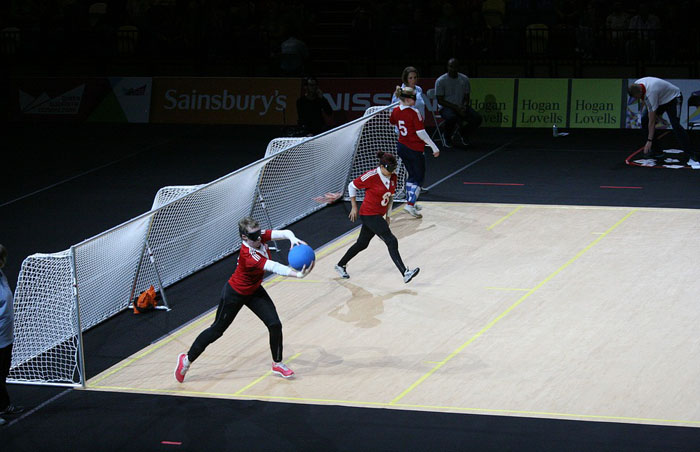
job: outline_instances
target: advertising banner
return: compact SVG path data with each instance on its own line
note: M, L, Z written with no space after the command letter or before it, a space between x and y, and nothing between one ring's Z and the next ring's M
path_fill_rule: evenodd
M623 103L621 93L622 83L620 79L572 79L569 118L569 128L620 128L623 108Z
M513 115L515 79L480 78L475 79L470 79L471 87L470 106L481 115L483 119L482 127L512 127L514 123Z
M149 122L151 77L125 77L123 78L29 78L12 80L10 103L10 119L20 121L77 122L91 121L110 122Z
M302 78L179 78L159 77L154 79L151 114L151 121L158 123L200 123L266 125L296 125L298 121L296 102L302 94ZM389 105L395 88L402 81L398 78L318 78L318 86L333 111L331 121L334 126L361 117L369 106ZM420 79L425 91L434 87L435 79ZM437 103L424 97L427 110L435 110ZM426 125L430 126L434 124L432 116L426 112Z
M680 114L680 121L683 128L687 127L688 115L687 102L693 92L700 91L700 80L694 79L668 79L668 81L680 89L683 97L683 104ZM643 108L643 104L632 99L628 98L625 115L625 128L641 128L641 119ZM667 115L664 114L660 121L657 122L657 128L662 129L671 128ZM700 115L700 111L691 108L690 116L696 120ZM637 79L626 79L626 86L635 82Z
M519 79L515 121L517 127L534 128L551 127L555 125L566 125L568 106L568 79Z
M191 78L159 77L154 79L151 113L151 122L162 123L252 124L269 125L295 124L297 116L296 109L296 101L301 91L301 80L280 78Z

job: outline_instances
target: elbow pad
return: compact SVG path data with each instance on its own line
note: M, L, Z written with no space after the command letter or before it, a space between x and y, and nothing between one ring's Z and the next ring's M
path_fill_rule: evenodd
M357 188L352 181L348 184L348 191L349 197L356 197L357 193Z
M269 271L282 276L289 276L293 270L292 268L274 261L268 259L265 263L264 270Z
M291 241L296 238L294 234L291 230L272 230L271 233L271 239L274 240L286 239Z

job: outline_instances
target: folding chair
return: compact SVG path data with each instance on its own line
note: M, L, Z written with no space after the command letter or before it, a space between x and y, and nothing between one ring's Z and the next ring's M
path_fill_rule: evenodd
M447 146L445 138L441 129L442 124L444 121L441 117L439 113L436 113L438 107L436 102L436 93L434 88L430 88L426 93L428 98L431 102L431 105L435 106L435 110L428 108L428 109L432 115L435 126L435 130L430 139L435 139L436 134L444 147Z
M687 129L691 130L694 128L700 128L700 91L696 91L691 94L688 100L687 105ZM695 116L691 119L691 107L695 108L694 112Z

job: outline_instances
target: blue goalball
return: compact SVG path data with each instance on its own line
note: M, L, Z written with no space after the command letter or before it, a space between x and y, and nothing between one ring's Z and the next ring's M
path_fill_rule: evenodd
M305 266L308 268L315 259L315 254L312 248L309 245L301 244L291 248L288 255L288 261L290 266L297 270L301 270Z

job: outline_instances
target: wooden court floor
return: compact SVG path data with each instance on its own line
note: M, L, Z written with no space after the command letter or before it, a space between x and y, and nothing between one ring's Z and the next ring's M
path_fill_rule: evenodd
M316 269L304 280L274 277L265 282L283 321L286 360L297 377L288 381L271 374L267 329L245 307L222 338L208 348L192 366L183 385L172 377L177 354L187 350L196 336L213 321L213 310L90 380L87 389L187 396L264 400L303 403L700 427L700 314L698 269L700 210L678 209L452 203L424 203L424 219L414 219L398 209L393 212L391 226L408 267L421 266L421 272L410 284L404 284L383 243L376 239L347 266L351 279L341 280L332 268L358 235L359 228L317 250Z

